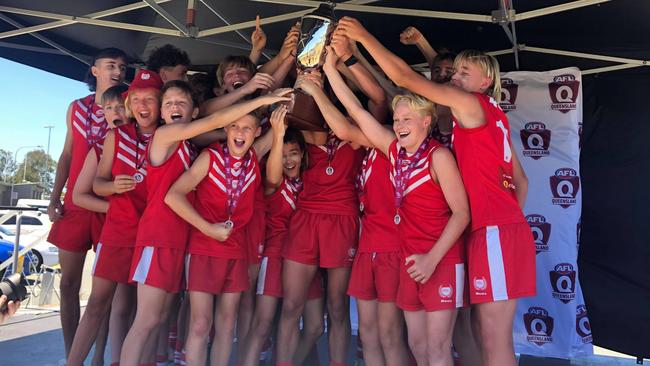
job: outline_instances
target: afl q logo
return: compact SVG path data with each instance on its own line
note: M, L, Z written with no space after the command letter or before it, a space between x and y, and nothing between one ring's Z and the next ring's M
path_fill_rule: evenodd
M563 113L566 113L576 109L576 102L579 91L580 82L576 80L575 75L569 74L564 74L553 77L553 82L549 83L549 91L552 103L551 106L551 110L557 110Z
M576 204L576 198L580 185L580 181L577 172L571 168L561 168L555 171L555 175L550 177L550 188L553 196L552 201L553 204L566 208Z
M547 343L551 343L553 341L552 334L554 327L554 320L548 313L546 309L539 307L529 307L528 312L523 315L523 319L527 333L527 341L536 345L541 346Z
M523 156L530 157L536 160L549 155L549 149L551 138L551 131L547 129L544 123L540 122L530 122L525 124L524 129L520 130L520 135L523 147Z
M549 250L548 242L551 234L551 224L547 222L545 217L541 215L536 214L532 214L525 217L531 229L532 235L535 243L536 249L536 253L545 252Z
M575 299L575 286L576 272L572 264L566 263L560 263L555 266L554 270L549 272L551 285L553 290L552 297L558 299L564 303L569 303L570 301Z
M577 306L576 311L576 329L577 333L581 338L583 343L592 343L593 340L592 335L590 323L587 314L586 308L584 304L582 304Z
M513 80L508 78L501 79L501 99L500 106L503 111L507 113L509 111L516 109L516 101L518 90L518 85Z

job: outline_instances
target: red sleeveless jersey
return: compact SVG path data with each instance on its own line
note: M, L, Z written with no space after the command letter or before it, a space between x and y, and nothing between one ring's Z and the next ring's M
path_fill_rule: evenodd
M328 155L326 145L308 145L309 166L303 174L304 190L300 193L298 207L309 212L342 215L359 215L358 199L355 182L363 157L363 152L352 148L349 143L337 139L336 149L332 161L328 165ZM329 165L334 169L330 176L325 172Z
M184 171L188 170L195 155L193 148L187 140L178 143L177 147L170 157L162 164L154 167L149 160L149 152L147 152L147 189L148 193L146 206L139 223L136 246L149 246L182 249L186 248L189 235L189 224L172 210L164 201L166 195L170 187ZM188 196L192 202L193 191Z
M71 110L72 148L69 172L64 200L65 210L78 210L83 209L73 204L72 198L74 186L81 170L88 152L91 147L103 148L103 142L108 130L108 125L104 117L103 109L94 101L95 93L72 102Z
M451 216L451 210L438 183L434 182L430 174L431 160L431 155L436 149L444 148L436 139L430 139L428 145L407 180L401 206L399 210L401 221L398 228L401 239L401 249L404 256L426 253L435 245ZM440 263L457 263L464 261L464 250L462 241L459 239L448 251ZM400 167L396 167L398 154L400 147L396 138L391 144L389 150L389 158L392 166L391 179L395 184L395 171ZM412 157L407 157L403 163L401 169L405 171Z
M397 226L394 224L395 206L393 198L394 192L390 177L391 164L387 157L377 149L372 148L367 150L362 164L357 183L360 194L360 202L363 207L360 238L358 252L389 252L398 251L400 240Z
M231 156L233 183L238 181L239 174L245 174L244 186L231 219L234 224L231 234L227 240L222 242L207 236L192 226L190 232L190 237L188 249L189 253L194 254L216 257L238 259L247 259L245 244L245 227L252 217L254 205L255 193L260 183L260 170L257 155L252 147L242 160ZM228 218L227 210L228 202L225 167L224 153L222 144L215 144L206 150L210 158L208 174L197 186L194 206L198 213L208 221L212 223L225 222ZM248 160L247 166L244 171L244 160Z
M135 177L137 184L134 190L109 196L109 207L100 237L100 242L104 245L126 247L134 246L138 229L139 221L146 205L147 189L147 167L145 162L146 144L138 135L135 124L127 124L114 129L115 141L113 163L111 172L113 177L120 175L129 175Z
M475 93L484 112L486 123L480 127L468 129L461 128L454 118L453 126L453 148L468 196L471 210L471 229L476 230L487 226L526 222L517 200L513 178L513 168L512 157L514 153L511 148L510 129L507 118L496 101L492 98L483 94Z
M290 219L296 208L298 198L301 188L297 185L292 183L290 179L284 177L282 184L274 193L266 197L266 241L265 245L264 256L269 257L277 257L281 256L285 241L287 239Z

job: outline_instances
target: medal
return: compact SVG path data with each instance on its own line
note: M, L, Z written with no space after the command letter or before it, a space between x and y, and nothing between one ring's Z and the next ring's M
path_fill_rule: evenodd
M364 205L362 201L359 206L360 212L363 212L364 210Z
M333 175L334 171L334 168L332 166L328 166L325 171L328 176L329 176Z
M394 175L394 188L395 207L398 211L401 206L408 180L416 165L420 160L422 155L428 146L431 137L427 137L421 144L407 165L406 162L406 151L404 148L400 148L398 152L394 167L395 170ZM401 219L399 212L397 212L393 220L396 225L400 225Z
M236 208L245 184L247 169L251 160L248 154L240 161L233 164L231 164L231 157L227 146L225 143L223 149L224 166L226 182L226 193L228 197L227 210L228 219L224 224L229 228L234 228L234 223L231 218ZM234 165L240 165L240 173L236 182L233 178L233 174L232 169Z
M331 135L328 139L326 145L327 152L328 158L327 156L328 165L325 171L328 176L332 176L334 173L334 169L331 165L337 148L338 142L335 136Z
M141 183L144 179L144 175L142 173L138 172L136 172L133 176L133 177L136 182L137 183Z

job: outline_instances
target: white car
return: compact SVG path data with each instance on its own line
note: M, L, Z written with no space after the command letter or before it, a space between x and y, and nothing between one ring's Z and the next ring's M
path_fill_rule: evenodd
M46 241L49 228L44 228L41 226L34 228L32 227L29 233L22 234L20 238L20 243L21 247L25 246L29 246L33 243L35 243L31 248L37 260L36 266L38 271L40 268L40 264L44 264L48 266L52 266L60 262L58 257L59 251L57 247ZM15 243L15 231L6 225L0 225L0 238ZM37 225L30 225L24 224L20 226L23 231L30 226L39 226ZM22 219L24 223L27 216Z

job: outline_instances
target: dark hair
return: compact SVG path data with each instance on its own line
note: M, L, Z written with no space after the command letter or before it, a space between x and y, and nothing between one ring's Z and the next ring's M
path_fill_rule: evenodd
M126 85L116 85L109 88L102 94L101 103L103 105L115 100L119 100L123 102L124 98L123 94L128 89Z
M204 73L195 73L188 76L188 81L190 85L194 95L196 99L199 104L207 100L215 97L213 90L213 86L214 78L212 78L208 75Z
M283 140L283 144L292 143L296 143L300 149L303 153L303 157L301 161L300 171L303 172L307 169L308 162L308 158L305 139L301 131L291 127L287 127Z
M188 82L180 80L170 80L164 84L161 90L161 102L163 97L167 90L174 88L179 89L183 92L189 96L192 102L192 107L198 107L198 103L190 85Z
M124 51L120 49L111 47L102 49L95 55L85 77L85 81L90 91L96 91L96 77L92 73L92 68L99 59L108 58L115 59L122 58L127 64L129 61L128 57Z
M457 55L457 54L448 50L443 48L444 49L440 49L440 50L434 58L432 62L432 64L434 64L447 60L451 61L453 63Z
M225 72L227 68L234 66L235 67L242 67L247 68L251 75L251 76L255 74L256 70L255 65L247 56L232 55L226 57L219 65L216 72L218 81L220 86L223 86L223 77Z
M178 65L189 66L191 63L187 53L184 51L170 44L166 44L153 50L146 63L148 69L160 73L160 69L163 67L174 67Z

